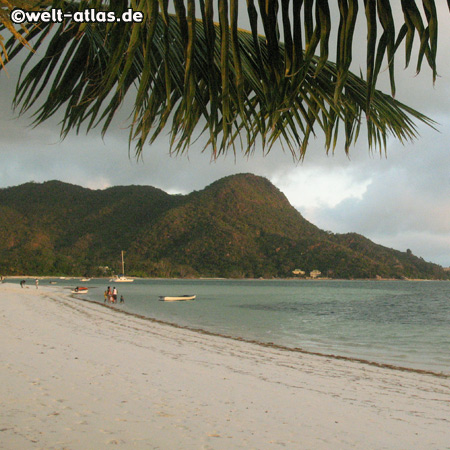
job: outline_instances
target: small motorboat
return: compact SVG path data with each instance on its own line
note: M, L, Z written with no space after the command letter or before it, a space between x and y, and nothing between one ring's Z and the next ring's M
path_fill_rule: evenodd
M175 301L185 301L194 300L196 297L196 295L183 295L181 296L160 296L159 299L161 301L166 301L170 302Z
M84 294L88 293L88 288L86 287L77 287L71 291L72 293L77 294Z

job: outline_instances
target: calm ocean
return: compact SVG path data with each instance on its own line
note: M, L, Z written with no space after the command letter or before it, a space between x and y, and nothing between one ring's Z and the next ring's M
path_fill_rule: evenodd
M137 280L133 283L118 283L116 287L125 299L125 304L115 307L137 314L189 327L226 335L310 351L361 359L415 369L422 369L450 374L450 282L362 281L205 280ZM88 298L103 303L103 292L109 283L104 280L92 280L88 283L72 280L57 284L84 284L90 287ZM197 294L196 300L189 302L158 302L159 295L178 295Z

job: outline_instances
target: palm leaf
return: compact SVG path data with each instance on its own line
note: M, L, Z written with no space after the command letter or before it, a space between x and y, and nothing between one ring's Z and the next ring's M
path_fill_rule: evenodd
M424 0L422 15L414 0L401 0L404 18L396 36L396 21L388 0L363 0L367 26L367 66L365 79L350 72L355 24L359 11L357 0L339 0L339 22L335 62L330 62L330 46L332 18L327 0L281 1L281 11L277 0L247 0L247 11L250 21L250 31L239 29L237 0L220 1L218 11L219 23L213 23L214 9L213 0L176 0L174 14L169 14L168 0L150 0L111 2L98 0L94 2L55 1L67 11L74 11L95 4L97 8L112 9L118 13L130 5L144 13L145 23L81 24L68 20L54 34L50 24L42 24L33 33L33 45L39 47L45 35L51 40L44 56L30 69L30 62L37 57L29 57L23 67L15 101L21 112L33 109L36 125L63 109L62 135L85 124L90 128L101 124L104 134L127 94L136 98L130 116L130 142L135 141L137 154L141 153L146 141L152 142L164 130L168 129L173 152L184 152L197 136L207 132L213 156L224 153L239 143L249 155L260 144L266 152L278 139L297 157L303 157L310 136L320 129L324 132L327 151L335 147L339 132L344 133L346 151L356 141L365 115L369 148L385 148L387 138L391 135L403 141L418 137L415 121L433 124L430 119L376 89L378 75L386 58L391 84L391 94L395 93L394 63L396 51L404 40L408 64L411 57L414 34L420 38L417 65L418 72L425 57L436 77L437 15L434 0ZM5 47L11 58L19 52L21 45L13 37ZM50 93L45 90L52 79ZM15 30L23 38L24 30Z
M20 27L20 32L10 18L11 11L15 8L19 8L29 11L38 10L47 6L51 3L50 1L38 0L16 0L12 1L8 0L0 0L0 29L7 29L21 45L31 50L33 50L25 36L29 33L29 30L23 23ZM5 68L5 64L8 60L8 53L4 41L4 37L0 33L0 69Z

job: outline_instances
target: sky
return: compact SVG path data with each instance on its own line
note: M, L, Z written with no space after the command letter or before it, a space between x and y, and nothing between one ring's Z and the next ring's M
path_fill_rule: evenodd
M151 185L170 193L186 193L202 189L214 181L228 175L247 172L266 177L284 193L290 202L308 220L323 229L338 233L357 232L382 245L404 251L411 249L414 254L446 267L450 267L450 57L450 17L446 5L442 2L438 55L438 78L433 86L430 69L426 68L417 76L413 67L403 70L403 62L400 57L396 65L397 99L427 115L437 122L436 130L419 125L420 137L412 143L402 144L394 140L388 140L387 156L368 152L365 136L361 136L348 157L339 146L333 155L326 155L321 138L312 139L303 162L294 162L291 155L283 153L280 146L275 145L267 157L257 150L251 158L230 154L213 162L201 143L191 146L187 155L175 157L169 154L168 137L162 134L153 145L147 145L140 160L128 152L127 110L121 111L119 123L102 138L99 130L93 130L88 135L72 133L61 142L57 118L35 128L31 128L31 116L20 117L10 108L18 75L18 65L13 63L7 67L9 73L0 72L0 188L18 185L29 181L42 182L56 179L94 189L102 189L116 185ZM364 68L356 59L354 69Z

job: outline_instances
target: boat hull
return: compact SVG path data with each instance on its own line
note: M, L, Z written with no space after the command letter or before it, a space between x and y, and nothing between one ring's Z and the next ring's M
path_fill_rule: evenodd
M181 296L160 296L159 299L161 301L171 302L178 301L187 301L194 300L196 297L196 295L185 295Z
M88 293L88 289L86 288L77 288L70 291L74 294L84 294Z

